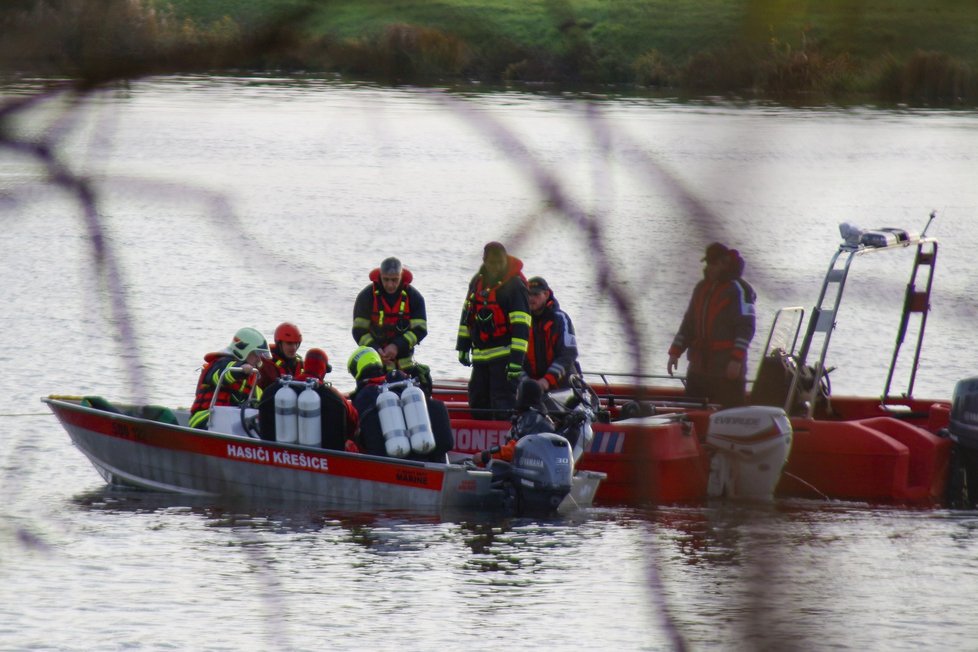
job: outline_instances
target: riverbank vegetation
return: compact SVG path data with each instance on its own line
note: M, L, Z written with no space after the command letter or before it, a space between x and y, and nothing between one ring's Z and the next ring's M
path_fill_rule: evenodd
M821 0L817 3L776 0L433 0L422 3L383 0L10 0L0 10L0 28L4 33L0 62L7 71L39 68L69 76L100 66L118 67L121 62L172 71L234 69L323 72L402 83L441 83L468 80L495 83L522 82L665 89L686 93L781 96L794 95L833 98L857 94L885 101L978 106L978 4L949 0Z

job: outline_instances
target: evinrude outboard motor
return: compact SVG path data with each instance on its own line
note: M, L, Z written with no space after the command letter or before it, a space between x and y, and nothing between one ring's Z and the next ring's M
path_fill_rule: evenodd
M978 377L972 377L957 382L953 391L949 425L947 431L954 444L952 451L947 494L949 506L955 508L971 508L978 505Z
M766 500L771 500L790 451L792 436L791 423L782 408L763 406L749 406L722 410L711 415L706 438L706 444L713 449L708 487L708 496Z

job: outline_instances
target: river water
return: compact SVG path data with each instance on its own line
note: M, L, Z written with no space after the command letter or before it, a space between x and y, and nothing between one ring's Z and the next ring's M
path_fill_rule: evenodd
M349 333L353 299L381 258L398 255L427 299L430 333L418 353L439 378L463 376L452 347L463 294L486 241L500 239L525 262L527 275L545 275L576 324L586 371L660 373L707 243L719 239L742 251L759 298L755 361L778 306L813 306L842 222L922 230L932 209L941 246L916 395L948 398L956 380L975 374L973 260L978 247L978 114L962 112L857 106L818 108L703 100L383 88L312 79L186 77L133 83L75 105L54 93L15 121L14 137L53 144L61 168L92 181L98 206L89 222L72 192L49 182L44 165L20 150L0 148L0 204L5 390L0 471L0 649L562 649L978 649L973 597L978 595L978 513L966 511L918 511L833 502L786 501L770 506L669 506L646 510L600 507L571 520L434 519L405 514L296 513L109 490L37 399L48 394L90 394L187 406L203 353L223 347L236 328L250 324L269 334L284 319L300 325L306 346L323 346L334 361L334 384L350 389L343 367L355 345ZM880 395L885 381L911 258L907 251L863 257L852 274L829 356L834 392ZM108 245L102 274L93 262L92 223ZM26 82L4 90L7 100L36 93L38 85Z

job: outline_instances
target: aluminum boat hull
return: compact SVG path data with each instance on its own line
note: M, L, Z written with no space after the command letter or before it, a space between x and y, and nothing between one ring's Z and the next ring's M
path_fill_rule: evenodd
M58 418L76 447L87 457L108 483L195 496L217 496L257 503L299 503L354 510L376 510L383 509L432 512L461 509L492 510L503 507L500 494L491 487L491 472L461 465L401 460L269 441L190 428L84 406L80 400L54 397L43 399ZM601 478L598 474L583 473L575 481L571 496L574 506L589 506Z

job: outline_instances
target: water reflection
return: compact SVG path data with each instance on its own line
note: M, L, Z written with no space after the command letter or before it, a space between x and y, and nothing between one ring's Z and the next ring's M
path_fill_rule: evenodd
M462 541L477 555L496 555L506 548L549 548L567 545L567 537L555 536L538 541L539 537L565 533L587 518L587 511L582 511L573 517L555 517L552 521L510 517L496 512L475 510L437 514L404 510L360 511L281 506L256 505L225 497L189 496L106 485L99 488L77 494L70 501L83 510L125 516L186 517L211 528L284 534L316 533L345 531L344 540L376 551L409 550L418 546L416 532L426 528L442 532ZM399 532L407 534L399 542L396 536Z
M97 489L81 493L73 497L72 502L83 509L107 513L130 514L186 515L201 519L210 527L246 528L251 527L273 531L308 532L336 526L354 529L375 525L403 523L439 523L441 518L431 514L397 510L367 512L359 511L316 509L305 507L270 505L257 505L227 497L190 496L105 485Z

